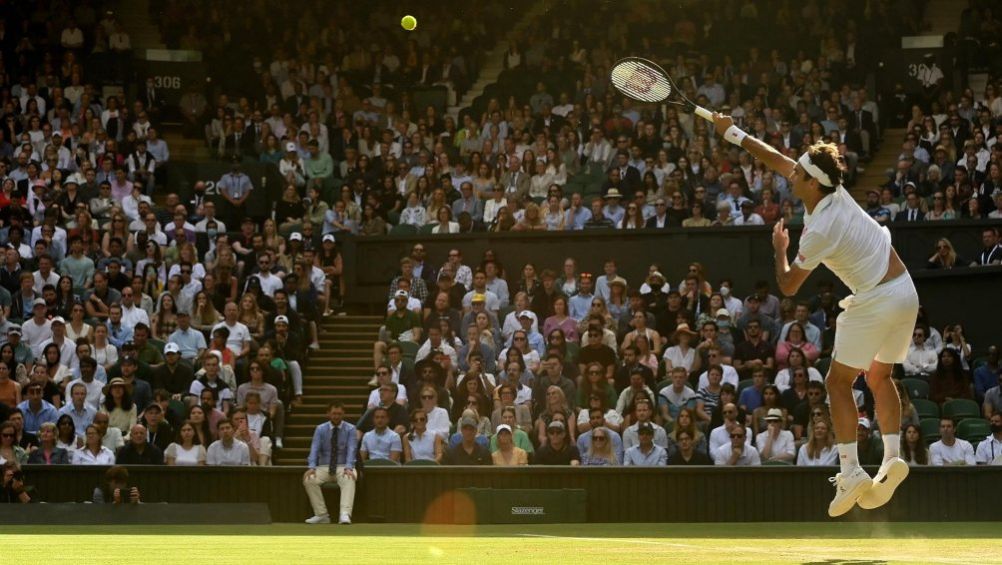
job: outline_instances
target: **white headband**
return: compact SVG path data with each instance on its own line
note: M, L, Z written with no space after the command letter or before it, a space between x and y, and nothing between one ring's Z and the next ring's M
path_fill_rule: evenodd
M804 152L798 160L798 162L808 174L818 180L823 185L829 187L833 187L834 185L830 177L812 162L807 152Z

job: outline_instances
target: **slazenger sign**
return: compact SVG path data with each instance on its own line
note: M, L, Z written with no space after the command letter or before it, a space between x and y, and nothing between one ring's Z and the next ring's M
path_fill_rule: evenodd
M545 511L544 507L526 507L516 506L511 508L511 515L545 515Z

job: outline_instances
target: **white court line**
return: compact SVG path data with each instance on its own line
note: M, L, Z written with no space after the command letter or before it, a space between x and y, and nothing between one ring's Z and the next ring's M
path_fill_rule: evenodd
M795 551L776 548L768 549L746 546L732 546L727 549L737 552L752 553L762 555L774 555L779 554L800 560L806 558L822 558L831 557L839 551L844 551L844 548L832 547L814 547L799 549ZM518 536L536 538L561 539L596 542L615 542L701 550L702 551L714 551L714 549L706 546L674 542L620 538L608 538L568 536L522 533ZM885 560L927 562L954 565L964 565L969 564L971 560L932 557L927 555L907 555L895 552L891 558L864 556L859 558Z

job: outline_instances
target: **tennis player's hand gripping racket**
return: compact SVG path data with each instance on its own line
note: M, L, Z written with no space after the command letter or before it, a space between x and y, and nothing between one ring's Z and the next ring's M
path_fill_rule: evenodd
M628 57L618 61L611 70L610 78L615 88L628 97L643 102L654 103L665 102L681 107L684 111L695 114L708 121L713 122L713 116L712 112L696 104L687 98L661 66L649 60L637 57Z

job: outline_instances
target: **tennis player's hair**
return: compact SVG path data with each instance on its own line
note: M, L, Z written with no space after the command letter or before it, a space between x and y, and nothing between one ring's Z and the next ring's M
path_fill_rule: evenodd
M842 184L844 167L837 146L832 143L819 142L812 145L808 148L808 154L813 164L819 167L832 181L834 186L830 187L825 186L819 183L820 190L824 193L833 193L836 187Z

